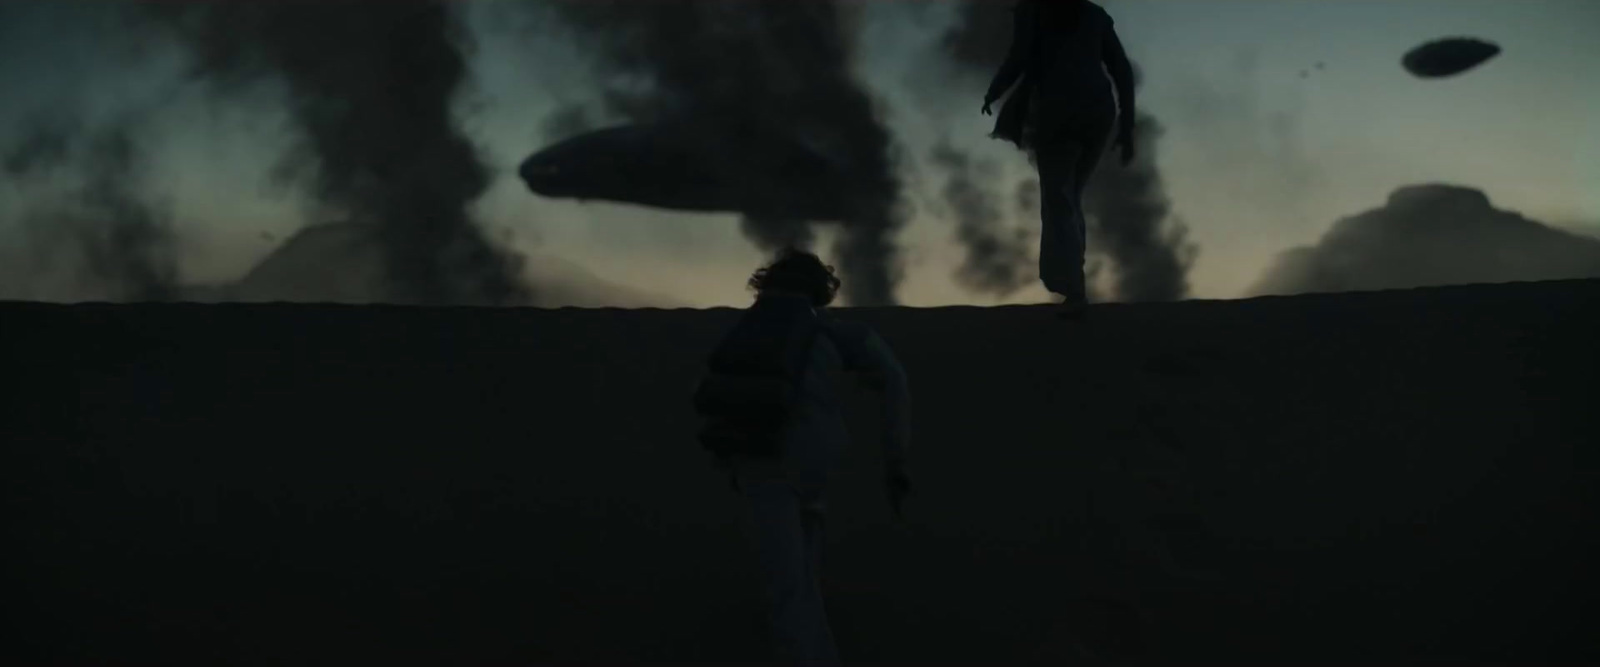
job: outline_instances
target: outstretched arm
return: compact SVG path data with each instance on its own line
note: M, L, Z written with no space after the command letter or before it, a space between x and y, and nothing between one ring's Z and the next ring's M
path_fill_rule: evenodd
M1117 34L1112 30L1105 41L1102 56L1115 87L1119 110L1119 142L1128 147L1132 145L1134 125L1137 111L1136 107L1134 77L1132 65Z
M1009 51L1004 62L992 81L985 98L986 106L998 100L1013 87L1025 69L1034 46L1036 18L1034 3L1023 1L1014 10L1013 34Z

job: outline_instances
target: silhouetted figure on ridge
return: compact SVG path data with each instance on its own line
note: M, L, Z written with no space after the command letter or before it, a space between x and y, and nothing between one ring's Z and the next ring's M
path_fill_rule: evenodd
M822 601L819 578L824 512L824 489L829 472L838 466L849 437L833 383L841 371L856 372L883 393L885 482L896 515L911 484L905 468L909 441L910 396L906 375L889 346L867 325L831 319L823 310L834 298L841 282L815 254L790 249L752 275L748 285L757 292L756 300L714 350L695 396L696 410L707 419L699 439L729 473L735 489L744 495L752 509L763 574L768 589L773 637L781 661L835 663L838 657Z
M989 88L981 111L991 115L991 105L1016 86L1001 108L992 136L1013 142L1031 153L1039 171L1042 227L1039 274L1046 288L1064 298L1063 315L1081 318L1087 304L1084 264L1086 225L1082 202L1084 191L1115 127L1124 163L1133 161L1135 108L1133 70L1107 12L1090 0L1021 0L1014 9L1014 32L1009 53Z

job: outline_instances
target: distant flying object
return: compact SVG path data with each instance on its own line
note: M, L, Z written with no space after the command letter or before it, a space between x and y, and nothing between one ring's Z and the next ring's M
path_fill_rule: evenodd
M1485 62L1499 54L1502 50L1496 45L1479 39L1464 37L1454 37L1432 41L1416 47L1404 55L1402 63L1406 70L1419 78L1440 78L1452 76L1465 72Z
M687 122L666 122L618 126L589 132L559 142L532 155L521 164L518 173L531 192L549 198L609 201L691 212L730 212L770 220L837 222L847 217L852 179L848 165L795 135L770 128Z

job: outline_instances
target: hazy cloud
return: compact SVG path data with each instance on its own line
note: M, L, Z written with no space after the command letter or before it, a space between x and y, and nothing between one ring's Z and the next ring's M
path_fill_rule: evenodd
M1509 211L1494 208L1483 191L1463 187L1433 184L1405 187L1394 192L1383 206L1337 221L1316 245L1291 249L1281 254L1251 290L1252 295L1391 289L1438 285L1600 277L1600 241L1559 230Z

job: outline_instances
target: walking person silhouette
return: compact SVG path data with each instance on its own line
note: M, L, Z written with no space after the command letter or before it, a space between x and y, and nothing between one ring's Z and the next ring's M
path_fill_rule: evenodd
M992 105L1015 87L1002 106L991 136L1010 141L1031 154L1039 173L1042 232L1038 274L1047 289L1063 298L1061 315L1075 319L1086 315L1087 299L1085 274L1086 224L1082 201L1084 192L1114 130L1124 164L1133 161L1135 104L1133 69L1106 11L1090 0L1021 0L1014 8L1013 38L1006 59L992 80L981 111L992 116Z

